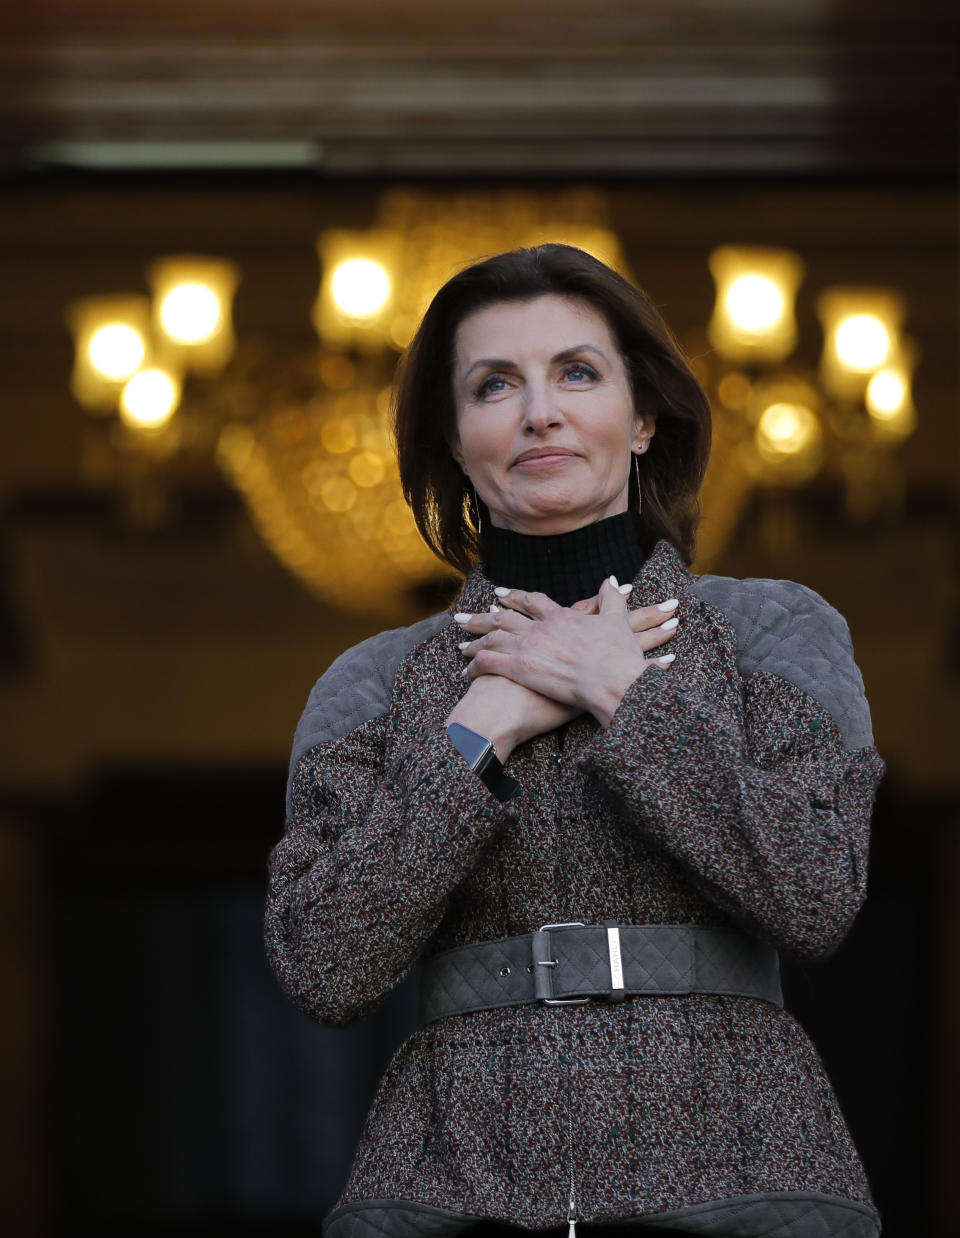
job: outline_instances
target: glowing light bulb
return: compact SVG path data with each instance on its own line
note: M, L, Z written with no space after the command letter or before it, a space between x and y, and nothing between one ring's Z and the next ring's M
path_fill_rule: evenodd
M758 448L769 457L781 457L795 454L805 449L817 436L819 429L817 418L811 410L803 405L779 402L771 405L764 410L758 422L757 433Z
M874 374L868 385L866 393L866 404L871 415L880 420L887 420L895 418L905 406L907 395L907 385L902 375L892 369L881 369Z
M784 313L785 303L783 294L772 279L758 274L745 274L734 280L726 294L726 309L735 326L740 330L757 333L768 330L778 322Z
M108 323L94 332L88 343L88 354L91 364L104 377L117 382L128 378L138 370L145 357L146 347L143 335L133 327L122 323Z
M120 402L120 415L125 424L137 429L158 429L168 422L176 409L180 398L180 385L170 374L158 369L146 369L135 375L124 387Z
M346 315L356 318L372 317L384 306L390 294L390 283L385 269L379 264L367 259L351 259L340 264L333 273L331 284L332 296L338 308Z
M222 320L222 310L220 298L209 286L195 282L185 282L174 287L164 298L160 308L161 325L168 335L179 343L188 344L199 344L210 340L219 330Z
M856 314L843 319L836 328L835 341L836 352L842 363L851 369L866 372L877 369L888 358L891 342L888 330L879 318L871 314Z

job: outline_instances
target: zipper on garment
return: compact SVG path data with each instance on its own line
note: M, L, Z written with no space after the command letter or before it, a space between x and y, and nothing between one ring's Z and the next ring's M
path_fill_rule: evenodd
M567 1212L568 1233L567 1238L576 1238L576 1227L578 1218L575 1185L573 1115L573 1057L572 1046L568 1040L568 1082L566 1093L568 1125L567 1136L567 1164L569 1171L569 1188ZM554 760L559 775L563 767L563 750L567 727L566 723L557 732ZM561 871L565 871L565 866L561 865Z
M568 1220L568 1238L576 1238L577 1209L576 1205L574 1167L573 1134L573 1115L572 1100L568 1089L567 1105L568 1109L568 1161L570 1172L567 1222Z

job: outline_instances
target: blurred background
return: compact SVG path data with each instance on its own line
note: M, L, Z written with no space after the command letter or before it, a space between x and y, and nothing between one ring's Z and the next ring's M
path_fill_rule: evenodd
M800 579L848 617L888 772L877 806L871 897L847 943L826 966L788 971L789 1003L815 1035L860 1146L891 1238L953 1234L959 1134L960 847L957 336L956 25L954 5L933 0L704 0L511 3L506 0L231 0L38 0L4 16L0 52L0 401L0 890L0 1156L5 1234L20 1236L310 1233L341 1188L370 1089L411 1018L409 989L358 1029L323 1031L286 1006L263 963L260 930L266 855L281 831L290 736L313 680L350 643L445 606L453 583L417 543L400 498L386 435L385 396L393 366L425 300L459 263L546 236L583 244L646 288L689 352L715 406L717 446L705 494L699 571Z

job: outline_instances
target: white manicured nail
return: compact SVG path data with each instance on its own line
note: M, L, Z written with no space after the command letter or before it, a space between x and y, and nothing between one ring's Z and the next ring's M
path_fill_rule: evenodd
M678 625L679 621L677 617L672 617L660 625L661 630L670 630L676 628Z
M458 647L460 650L464 650L470 647L473 642L469 641L466 641L458 643Z
M615 588L619 588L619 584L616 576L612 575L609 578L609 583Z
M494 592L498 597L505 597L512 591L508 588L504 587L495 587Z
M671 653L660 657L656 660L662 663L670 663L675 659L676 655Z
M472 614L466 613L456 613L453 618L458 623L463 624L468 622L473 618Z
M658 604L657 609L663 611L668 611L676 608L678 604L678 599L672 598Z
M619 593L625 596L632 592L633 586L632 584L626 584L619 586Z
M497 613L502 609L494 604L490 604L490 612Z

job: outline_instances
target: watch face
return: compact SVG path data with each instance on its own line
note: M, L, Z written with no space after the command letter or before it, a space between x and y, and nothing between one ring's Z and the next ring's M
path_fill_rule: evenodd
M459 724L453 723L446 728L450 740L467 762L473 772L479 777L498 799L504 802L514 797L519 791L519 783L505 774L491 740Z
M489 739L459 724L455 723L448 726L447 731L451 741L470 766L472 770L477 771L485 765L493 750L492 743Z

